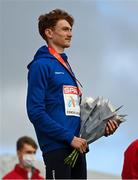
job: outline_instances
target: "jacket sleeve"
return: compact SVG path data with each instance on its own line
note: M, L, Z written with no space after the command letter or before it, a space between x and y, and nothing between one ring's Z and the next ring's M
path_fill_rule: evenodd
M58 141L62 141L66 142L70 144L74 136L72 133L70 133L68 129L66 129L63 127L50 117L46 111L45 102L45 97L46 91L48 84L48 78L49 74L48 67L36 62L34 62L31 66L29 70L28 77L28 83L27 102L27 110L28 116L30 120L33 124L36 130L37 129L41 134L41 132L47 136L51 137L53 139Z
M124 154L124 160L122 172L122 179L138 179L138 149L136 144L133 144L133 147L132 145L128 147Z

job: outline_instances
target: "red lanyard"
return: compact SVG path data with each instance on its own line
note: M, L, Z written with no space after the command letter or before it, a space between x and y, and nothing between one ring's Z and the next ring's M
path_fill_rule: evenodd
M53 48L48 46L48 49L51 54L65 67L70 74L75 80L77 84L79 93L79 95L82 95L82 93L78 85L78 82L81 87L82 87L82 86L78 79L76 79L72 72L67 65L64 60L61 56L61 55L56 52L54 48L53 50Z

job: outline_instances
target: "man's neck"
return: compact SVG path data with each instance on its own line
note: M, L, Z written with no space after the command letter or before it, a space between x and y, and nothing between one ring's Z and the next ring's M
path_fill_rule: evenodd
M22 164L19 164L19 166L29 172L30 170L31 172L31 168L30 167L26 167Z
M52 47L58 54L59 52L59 54L64 52L64 48L63 48L59 46L57 46L53 44L48 44L48 46Z

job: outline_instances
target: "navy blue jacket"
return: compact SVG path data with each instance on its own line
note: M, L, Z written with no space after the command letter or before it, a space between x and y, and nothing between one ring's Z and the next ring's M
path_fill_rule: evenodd
M63 85L77 86L75 81L64 67L63 65L59 63L55 57L49 53L47 46L42 46L36 53L32 62L28 66L29 71L28 76L28 81L27 104L27 110L28 116L30 120L33 124L35 129L39 144L42 151L44 153L61 148L68 148L74 136L78 136L80 127L80 117L74 116L66 116L65 112L65 108L63 94ZM61 55L65 62L67 61L67 56L63 53Z

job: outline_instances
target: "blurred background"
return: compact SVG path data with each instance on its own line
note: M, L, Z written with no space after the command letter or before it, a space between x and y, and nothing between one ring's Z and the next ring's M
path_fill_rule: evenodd
M128 114L126 122L121 125L114 135L102 138L90 145L90 151L87 155L88 170L111 174L119 177L122 171L123 159L123 154L128 145L134 140L138 138L137 108L138 106L138 23L138 0L48 0L0 0L0 158L4 157L8 155L16 155L16 150L15 145L17 140L20 136L27 135L33 137L37 142L35 133L32 125L28 119L26 112L27 71L27 65L32 59L37 49L45 43L39 35L37 25L39 15L43 14L56 8L64 9L74 16L75 22L73 29L73 35L72 46L65 50L69 57L69 61L76 75L83 85L83 90L84 96L90 96L94 98L98 96L102 96L109 99L116 108L121 105L125 105L120 111L121 114ZM37 154L37 159L42 160L40 149Z

